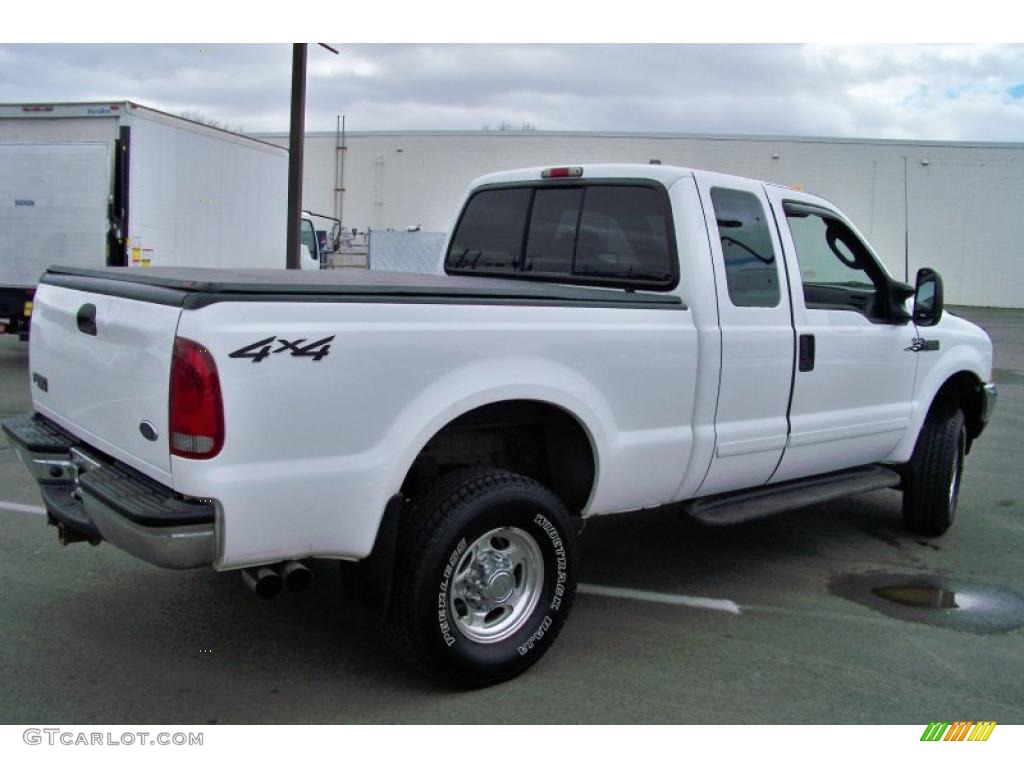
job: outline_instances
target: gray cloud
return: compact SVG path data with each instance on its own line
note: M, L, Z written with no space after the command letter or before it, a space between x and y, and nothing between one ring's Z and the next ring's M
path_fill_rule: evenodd
M1024 46L551 45L341 45L340 57L311 46L308 84L307 128L333 130L336 114L346 114L351 129L478 129L486 125L532 123L537 129L781 134L961 140L1020 141L1024 134L1024 98L1012 98L1010 89L1024 81ZM214 119L255 132L287 130L291 51L287 45L0 45L0 102L130 99L172 112L196 110Z

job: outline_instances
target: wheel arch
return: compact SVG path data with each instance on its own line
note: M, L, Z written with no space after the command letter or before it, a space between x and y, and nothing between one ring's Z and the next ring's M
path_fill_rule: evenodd
M411 512L408 498L442 473L417 477L418 463L430 448L450 437L459 437L465 426L472 432L474 426L515 423L537 426L537 418L554 427L543 431L546 441L549 476L544 480L531 473L527 474L550 488L565 504L574 518L580 518L596 492L599 469L599 437L577 411L548 399L516 397L475 403L426 430L415 443L417 451L403 465L404 469L384 510L374 545L369 555L358 563L349 578L361 602L383 615L389 605L397 560L399 530ZM581 477L572 471L568 476L578 484L566 486L557 481L551 486L551 469L557 461L582 450Z
M405 467L400 486L402 496L412 497L433 479L457 468L469 466L492 466L528 476L547 486L561 498L573 515L582 515L596 490L599 462L599 451L597 438L585 419L563 404L535 397L514 397L475 404L454 415L419 441L418 450Z
M903 463L909 461L922 429L928 418L940 404L956 403L964 412L967 425L968 439L967 448L969 452L973 440L981 433L984 401L983 390L983 379L973 367L959 366L935 375L915 402L910 424L904 437L888 458L888 462Z
M984 402L982 389L983 383L980 377L972 371L962 370L946 378L935 394L929 409L929 416L938 407L951 403L956 404L964 413L967 431L967 452L969 452L972 442L981 433Z

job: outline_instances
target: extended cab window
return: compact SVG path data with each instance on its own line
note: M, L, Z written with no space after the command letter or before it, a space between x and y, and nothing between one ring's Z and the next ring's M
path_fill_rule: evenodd
M606 284L667 290L677 283L677 267L668 197L663 189L637 184L573 184L567 185L485 189L473 194L461 217L446 258L446 272L458 274L481 274L542 279L587 284Z
M780 299L778 269L764 207L758 197L751 193L727 188L711 188L711 194L723 255L728 292L733 305L739 307L776 307Z

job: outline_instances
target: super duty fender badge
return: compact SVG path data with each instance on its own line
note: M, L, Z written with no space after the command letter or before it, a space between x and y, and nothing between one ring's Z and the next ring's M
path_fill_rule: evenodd
M291 357L310 357L314 362L318 362L328 355L330 351L330 343L336 336L331 336L306 344L307 339L303 338L292 341L273 336L262 339L231 352L228 356L234 358L250 359L252 363L259 363L271 355L289 351ZM277 347L273 348L275 342Z
M937 340L927 340L919 336L913 338L910 345L903 350L918 353L916 352L929 351L936 351L940 349L940 342Z

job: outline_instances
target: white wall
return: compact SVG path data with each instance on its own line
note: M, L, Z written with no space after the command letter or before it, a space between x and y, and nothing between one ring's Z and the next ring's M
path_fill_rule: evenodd
M945 279L947 302L1024 308L1024 144L974 144L816 139L525 132L396 132L348 133L342 218L346 227L401 228L420 223L425 230L446 231L451 227L460 200L470 180L485 173L517 167L595 162L647 162L651 160L753 177L796 186L831 199L849 215L897 277L904 276L904 237L909 234L909 276L926 264L939 270ZM335 210L335 134L308 134L305 149L304 208L329 215ZM287 147L286 135L260 137Z

